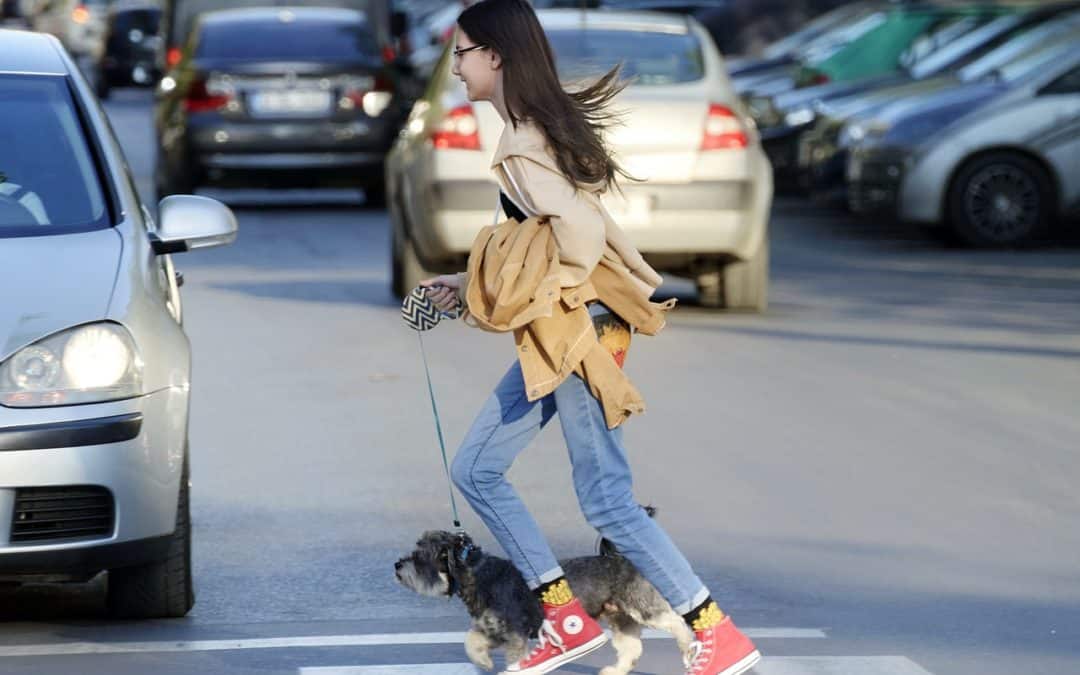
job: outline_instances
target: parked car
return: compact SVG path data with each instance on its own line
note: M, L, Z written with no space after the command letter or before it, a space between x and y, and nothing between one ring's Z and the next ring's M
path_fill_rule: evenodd
M58 38L66 49L77 57L99 58L104 44L105 16L110 0L27 0L22 9L23 16L28 18L32 30L51 34Z
M603 199L616 220L654 268L695 280L702 305L762 310L768 301L768 223L772 194L771 171L754 130L725 73L723 60L705 30L693 19L658 14L609 11L539 10L539 17L554 48L562 78L569 80L592 76L622 60L626 75L637 78L614 103L626 112L625 125L614 130L609 139L628 171L647 182L623 181L624 198L612 192ZM488 103L470 105L462 83L451 72L452 58L447 48L425 95L416 104L386 163L387 189L392 228L392 287L399 296L430 273L463 270L472 240L498 207L498 189L490 171L490 160L504 123Z
M0 140L4 153L0 173L0 272L8 289L0 315L0 582L83 582L107 570L107 606L114 615L128 617L179 617L187 613L194 601L191 561L188 424L191 348L183 328L181 299L171 254L230 243L236 236L236 220L225 206L206 198L179 194L161 201L157 219L139 199L118 143L89 85L56 39L40 33L0 30L0 98L4 100Z
M999 246L1022 243L1043 233L1061 214L1080 207L1080 46L1080 32L1069 36L1000 67L989 80L941 93L937 99L905 112L902 108L882 111L861 123L860 142L853 147L847 169L852 210L863 213L886 211L905 221L931 226L946 226L970 245Z
M879 23L855 41L809 59L795 81L809 85L773 96L764 102L752 105L755 112L764 110L757 119L765 150L777 173L777 183L785 187L798 185L798 136L812 125L816 117L814 105L824 98L845 95L894 84L910 79L907 71L920 61L931 57L962 36L992 20L996 15L1017 10L990 5L926 5L921 3L893 8L876 19Z
M884 0L867 0L843 5L816 17L797 30L765 47L759 57L726 58L728 74L734 80L781 66L797 64L802 51L817 40L843 26L850 25L860 18L886 7Z
M896 101L909 102L944 89L980 79L1018 53L1080 28L1080 1L1032 7L1029 11L1001 17L961 37L905 71L908 78L893 85L839 97L825 97L815 105L816 119L813 126L799 135L797 156L799 185L813 193L817 200L846 203L845 172L849 137L841 139L841 134L847 120L885 107Z
M161 41L159 33L161 10L157 5L140 3L117 5L110 8L106 21L104 53L97 63L95 75L95 88L99 99L106 99L114 87L133 85L138 86L153 86L160 78L156 62L156 57Z
M201 15L178 65L161 81L155 119L159 151L155 175L159 195L191 191L199 185L283 185L312 187L343 186L364 188L371 203L383 201L383 161L409 108L398 92L394 68L383 61L373 29L364 13L345 9L317 8L253 8L212 12Z

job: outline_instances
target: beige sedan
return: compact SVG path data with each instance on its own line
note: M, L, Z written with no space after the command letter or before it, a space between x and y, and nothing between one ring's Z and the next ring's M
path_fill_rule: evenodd
M694 279L702 306L763 311L768 303L768 221L772 196L772 172L752 124L733 91L722 59L705 29L692 19L646 13L576 10L543 10L538 13L557 56L561 77L570 82L596 75L620 61L633 82L617 99L616 108L625 112L624 124L613 131L610 141L624 167L643 182L622 181L623 196L613 190L602 198L609 211L653 267L664 273ZM424 96L417 101L386 162L387 201L392 223L392 287L401 296L427 275L463 271L470 245L479 229L498 218L498 191L489 163L504 124L489 103L470 104L462 83L452 76L449 46L434 71Z

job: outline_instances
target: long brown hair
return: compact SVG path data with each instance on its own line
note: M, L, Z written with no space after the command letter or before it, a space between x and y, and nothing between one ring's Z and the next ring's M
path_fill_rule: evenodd
M540 126L553 152L560 171L577 189L589 184L601 184L605 190L615 184L617 175L633 179L613 158L603 133L619 121L618 115L608 109L608 105L628 84L619 79L620 66L616 66L590 85L569 91L563 88L557 73L552 49L533 9L525 0L481 0L463 11L458 19L458 25L473 42L491 49L500 56L503 75L503 90L510 123L516 128L519 121L528 120Z

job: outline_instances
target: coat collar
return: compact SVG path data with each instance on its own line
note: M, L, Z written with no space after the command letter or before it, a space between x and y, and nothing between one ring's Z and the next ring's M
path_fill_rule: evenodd
M547 151L547 141L541 129L531 121L519 120L516 129L512 123L506 123L500 137L499 142L491 162L491 169L497 168L506 158L513 156L523 156L538 162L547 167L557 170L557 166Z
M561 174L561 170L550 151L547 139L540 127L531 121L520 120L515 129L511 123L506 123L491 162L491 169L497 170L507 158L516 156L528 159L553 172ZM593 193L603 192L604 186L600 183L581 184L581 190Z

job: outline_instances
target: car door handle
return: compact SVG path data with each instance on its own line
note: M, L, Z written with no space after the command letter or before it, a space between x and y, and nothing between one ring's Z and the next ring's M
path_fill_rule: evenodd
M178 288L183 286L185 281L183 273L180 271L175 271L174 274L176 281L176 285Z

